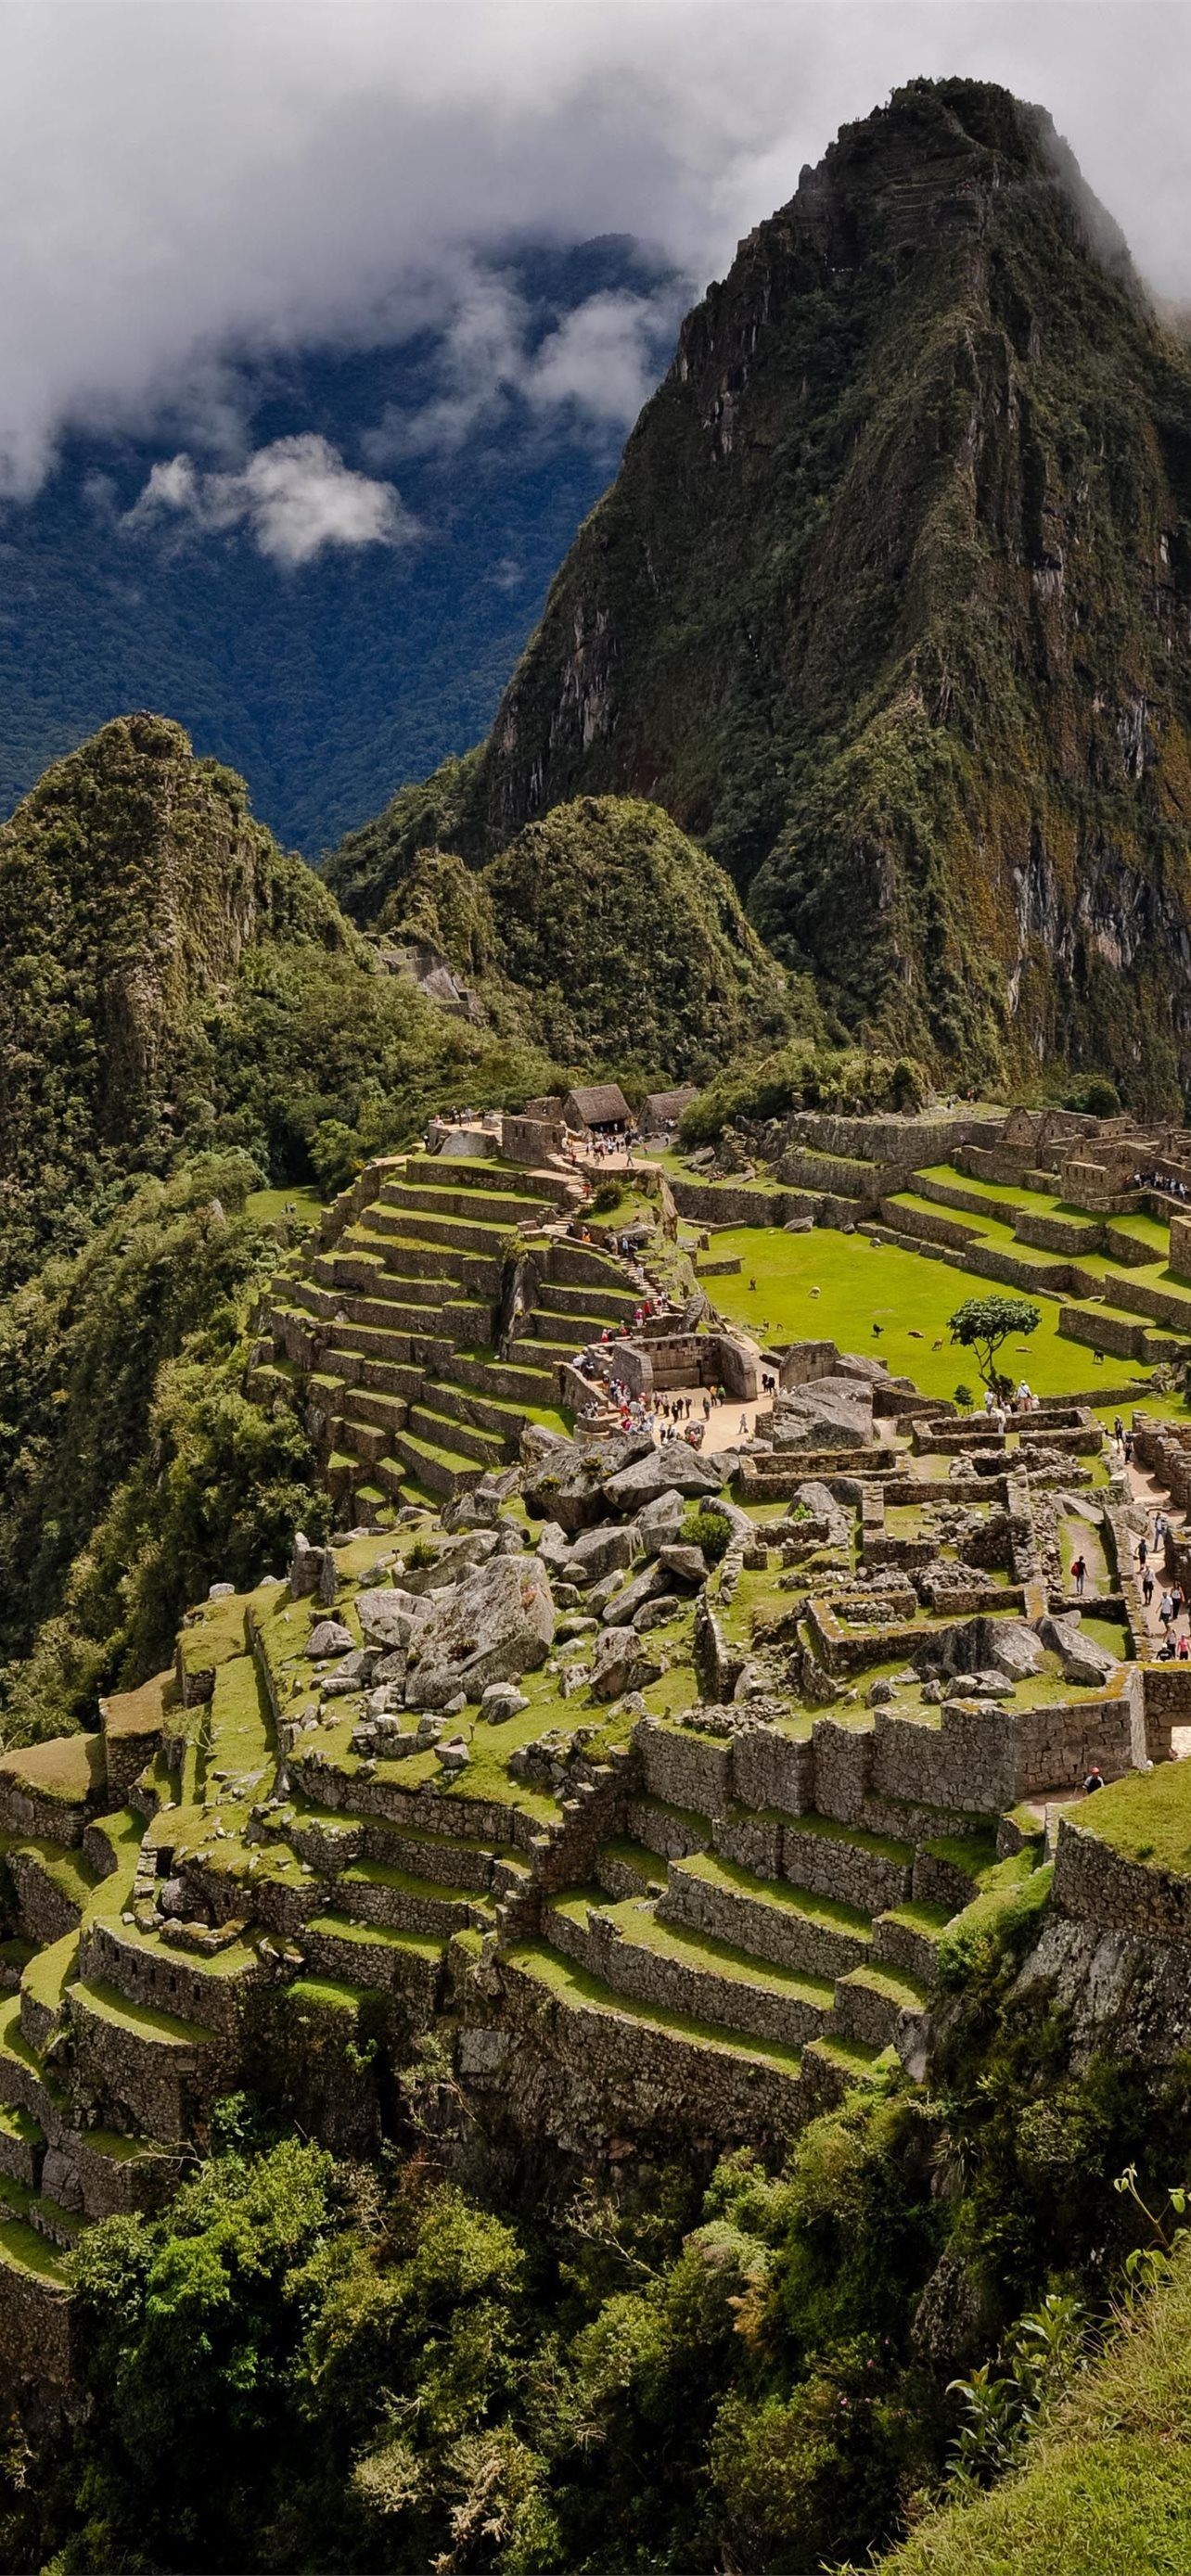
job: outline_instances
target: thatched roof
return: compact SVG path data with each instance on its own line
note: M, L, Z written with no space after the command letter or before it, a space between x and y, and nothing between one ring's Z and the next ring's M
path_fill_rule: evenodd
M696 1086L687 1085L647 1095L641 1123L647 1129L678 1123L686 1108L697 1096Z
M631 1121L631 1113L620 1089L616 1084L605 1084L572 1090L567 1096L563 1112L569 1124L590 1127L609 1125L628 1125Z

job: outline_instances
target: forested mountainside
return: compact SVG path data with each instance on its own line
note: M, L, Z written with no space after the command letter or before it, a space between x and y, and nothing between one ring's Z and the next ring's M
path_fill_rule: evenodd
M666 278L631 240L606 237L574 246L519 242L503 248L495 272L476 281L511 325L510 377L494 369L440 443L434 410L451 391L449 310L398 346L280 349L225 356L223 384L249 457L295 439L397 489L401 542L325 546L295 563L265 553L246 523L218 527L179 508L145 506L151 475L190 441L199 495L228 460L182 424L70 430L55 469L33 500L6 503L0 598L0 811L7 811L53 760L130 706L166 707L201 749L251 777L257 813L311 859L379 806L394 779L418 774L486 729L562 554L615 468L624 429L564 403L544 415L519 384L552 334L594 297L642 299L647 363L662 372L676 327Z
M744 242L727 278L686 319L675 363L632 434L617 481L575 539L478 761L468 766L454 842L478 859L577 793L647 795L717 856L746 896L753 922L789 967L813 971L825 1006L851 1025L982 1077L1064 1061L1113 1071L1140 1108L1176 1104L1191 1062L1189 818L1191 814L1191 364L1151 310L1122 243L1043 113L984 83L914 82L840 137L786 206Z

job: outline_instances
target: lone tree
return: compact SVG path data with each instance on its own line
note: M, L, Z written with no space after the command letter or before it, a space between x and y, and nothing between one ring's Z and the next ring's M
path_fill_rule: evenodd
M1000 1295L988 1295L967 1300L951 1317L949 1327L951 1341L973 1351L986 1387L996 1390L998 1382L997 1356L1009 1337L1024 1337L1034 1333L1040 1320L1040 1311L1026 1300Z

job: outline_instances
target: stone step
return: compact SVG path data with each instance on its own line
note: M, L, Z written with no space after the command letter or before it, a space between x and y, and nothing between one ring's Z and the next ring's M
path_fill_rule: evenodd
M779 2132L797 2119L801 2104L799 2047L740 2035L733 2029L662 2007L651 2007L621 1993L540 1942L516 1942L502 1955L501 1973L513 1985L550 1998L554 2012L564 2015L576 2034L566 2050L576 2063L604 2062L613 2081L633 2081L664 2091L679 2104L697 2101L702 2084L721 2092L732 2086L742 2128L754 2117L758 2126Z
M81 1852L44 1839L2 1836L0 1840L0 1852L12 1880L21 1935L39 1946L56 1941L77 1927L84 1906L97 1881Z
M871 1917L905 1901L911 1894L914 1856L912 1847L812 1814L783 1820L781 1840L781 1873L787 1882L857 1908Z
M666 1885L666 1864L646 1845L624 1836L613 1838L600 1846L595 1863L596 1882L605 1894L615 1899L646 1894L661 1895Z
M854 2039L825 2034L807 2043L802 2059L804 2107L818 2113L837 2106L859 2086L870 2086L882 2082L885 2069L884 2052Z
M394 1489L386 1482L386 1474L397 1462L431 1493L452 1499L473 1488L487 1468L453 1447L431 1443L408 1429L397 1435L394 1445L395 1458L378 1462L377 1478L387 1492Z
M425 1400L437 1415L487 1431L498 1437L505 1444L508 1456L515 1455L527 1418L526 1408L513 1402L483 1395L444 1379L437 1379L425 1387Z
M625 1811L628 1834L663 1860L706 1850L711 1844L713 1827L711 1817L648 1794L630 1797Z
M304 1928L302 1943L309 1969L317 1976L343 1980L362 1990L398 1991L427 2014L434 2008L440 1980L444 1943L439 1937L355 1921L347 1912L333 1911L311 1919Z
M487 1222L481 1215L470 1218L431 1215L401 1207L393 1207L390 1202L387 1212L397 1219L402 1237L424 1246L435 1246L448 1253L485 1255L492 1261L502 1262L511 1229L500 1222Z
M405 1426L409 1405L403 1396L356 1386L345 1390L334 1409L337 1426L349 1418L358 1425L371 1425L390 1436Z
M446 1163L442 1158L421 1154L407 1157L403 1177L412 1186L447 1186L480 1194L511 1192L531 1200L538 1212L552 1212L575 1204L580 1194L579 1186L560 1175L545 1171L530 1172L503 1162L496 1156L453 1159Z
M37 2190L45 2144L44 2130L35 2115L22 2107L0 2104L0 2174L30 2190Z
M856 1907L835 1904L808 1891L775 1883L711 1852L669 1862L667 1889L657 1909L662 1920L711 1934L773 1965L831 1979L868 1960L872 1950L871 1920Z
M602 1324L618 1324L624 1320L630 1321L640 1300L628 1288L556 1285L544 1280L537 1292L536 1307L545 1313L588 1320L598 1316Z
M387 1427L359 1419L353 1403L350 1411L338 1413L335 1420L334 1431L335 1446L340 1454L345 1453L370 1468L386 1455L391 1445L392 1433Z
M494 1920L491 1902L468 1888L416 1876L385 1861L363 1859L348 1866L335 1880L335 1910L358 1923L422 1935L441 1943L467 1927L491 1928Z
M835 2033L842 2038L853 2039L880 2051L892 2042L902 2011L924 2014L928 2000L928 1990L922 1981L903 1972L871 1964L854 1969L837 1980L835 1990Z
M593 1341L599 1341L605 1329L604 1320L589 1313L581 1315L564 1315L535 1308L523 1318L515 1337L516 1342L529 1338L554 1346L559 1353L566 1354Z
M108 1984L79 1980L68 1989L68 2014L76 2071L91 2092L121 2107L142 2135L170 2146L190 2134L199 2106L214 2097L229 2062L211 2030L160 2010L133 2003Z
M4 2283L2 2295L8 2306L8 2283L17 2284L18 2313L25 2325L30 2348L36 2349L39 2375L64 2381L69 2375L69 2336L64 2320L69 2304L69 2284L64 2252L55 2251L53 2242L33 2221L34 2198L12 2185L0 2200L0 2269Z
M323 1368L330 1366L339 1352L369 1360L418 1366L422 1369L441 1366L451 1356L452 1340L441 1331L432 1335L416 1335L348 1320L334 1325L329 1335L323 1358Z
M420 1391L425 1377L424 1370L411 1364L379 1359L367 1359L359 1364L359 1374L353 1382L368 1391L412 1401Z
M64 2020L66 1987L77 1972L79 1955L79 1934L73 1930L34 1954L22 1974L20 1990L20 2030L27 2044L41 2057Z
M439 1450L473 1462L483 1470L500 1468L516 1452L516 1444L505 1437L436 1411L437 1388L432 1383L425 1391L425 1395L410 1411L409 1430L415 1437Z
M504 1189L472 1183L456 1186L454 1180L426 1183L419 1178L385 1183L380 1195L382 1206L416 1210L432 1216L485 1222L508 1229L539 1222L545 1212L542 1200L515 1190L511 1185Z
M823 2028L831 2013L834 1999L831 1981L769 1966L708 1935L662 1923L648 1900L629 1899L601 1905L596 1892L557 1899L544 1912L543 1933L553 1946L619 1993L754 2037L799 2046Z
M443 1373L451 1382L485 1393L489 1392L515 1403L520 1400L534 1407L550 1406L557 1401L557 1386L553 1367L539 1365L539 1355L532 1344L522 1345L524 1355L513 1362L498 1361L493 1357L458 1351L448 1358Z
M877 1916L873 1926L873 1962L877 1964L910 1974L929 1986L934 1980L939 1942L954 1913L945 1903L910 1902Z

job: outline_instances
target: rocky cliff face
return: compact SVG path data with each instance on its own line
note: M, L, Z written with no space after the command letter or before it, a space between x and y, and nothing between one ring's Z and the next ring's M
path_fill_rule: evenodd
M847 1024L980 1074L1024 1074L1057 1060L1108 1066L1138 1106L1174 1105L1191 1070L1191 366L1152 314L1116 229L1091 197L1045 113L984 84L914 83L840 138L685 322L673 367L632 434L619 477L566 559L468 789L472 852L500 849L526 822L581 791L648 795L709 846L738 882L758 927L787 965L814 970L824 1002Z

